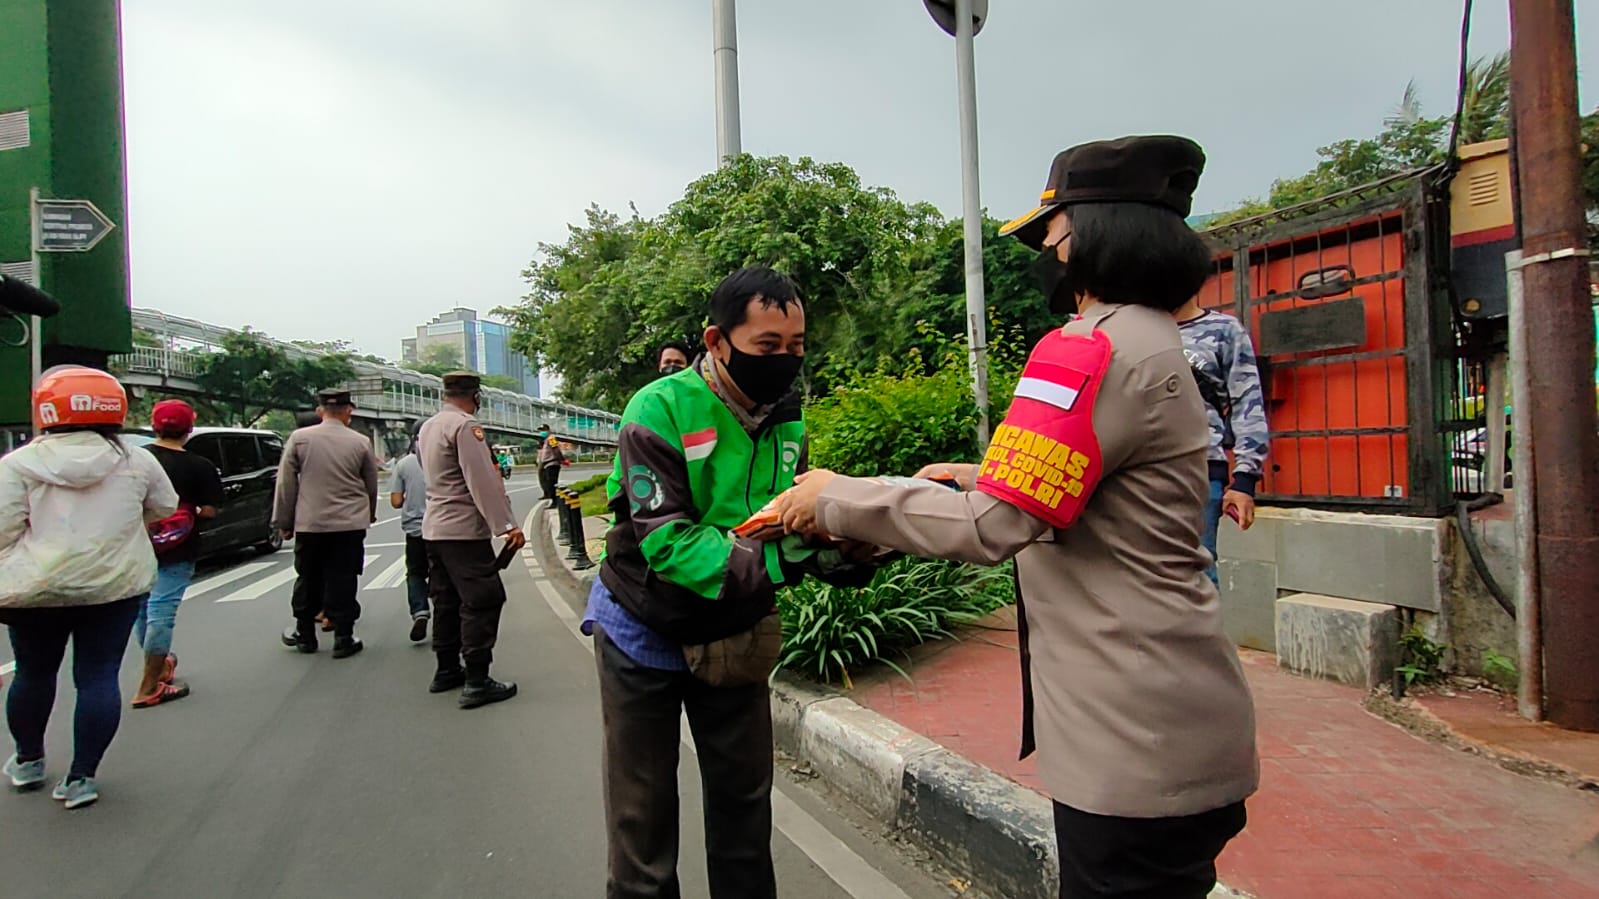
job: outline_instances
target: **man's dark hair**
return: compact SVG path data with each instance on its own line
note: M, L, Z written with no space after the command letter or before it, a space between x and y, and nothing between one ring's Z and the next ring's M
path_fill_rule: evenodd
M539 424L539 429L543 431L552 431L551 426L546 422Z
M676 350L681 353L686 361L692 361L693 357L693 352L687 343L679 341L673 341L662 344L658 349L656 355L657 363L661 355L668 350Z
M163 439L175 440L183 438L193 430L192 427L186 427L170 423L155 429L157 436Z
M1211 272L1212 254L1203 240L1175 212L1138 202L1073 205L1067 209L1071 224L1070 247L1063 289L1075 295L1087 294L1107 303L1141 305L1172 313L1196 295Z
M766 308L776 307L786 315L792 306L800 305L802 300L798 286L786 275L766 267L747 267L732 273L722 280L712 293L709 303L710 322L726 334L747 321L750 302L758 297Z

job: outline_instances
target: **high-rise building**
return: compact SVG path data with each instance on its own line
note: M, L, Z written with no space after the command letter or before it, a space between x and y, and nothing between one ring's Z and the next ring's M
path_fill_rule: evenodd
M530 396L541 396L538 371L528 358L510 347L511 328L503 323L481 319L474 309L457 307L437 316L427 324L416 326L416 337L402 339L402 360L411 363L436 363L456 366L488 376L504 376L515 380L518 391Z

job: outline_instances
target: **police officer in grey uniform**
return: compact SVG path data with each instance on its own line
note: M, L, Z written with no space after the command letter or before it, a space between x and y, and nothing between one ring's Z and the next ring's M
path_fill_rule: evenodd
M293 431L284 445L278 473L273 522L286 539L295 539L295 567L299 578L292 602L296 624L283 634L283 643L305 653L317 651L316 618L320 612L332 623L335 635L334 658L346 658L362 651L363 643L352 634L361 609L355 597L364 560L364 540L368 526L376 520L378 480L377 463L370 440L349 427L355 408L348 391L325 391L320 394L321 423Z
M479 375L469 372L455 372L443 376L445 407L421 426L417 448L427 486L427 502L422 525L429 558L429 591L434 610L433 645L439 665L428 690L437 694L464 686L459 702L461 708L474 708L515 697L517 685L494 680L489 673L502 608L507 598L498 571L493 536L504 536L510 549L518 549L526 543L482 427L474 416L481 404Z
M1054 802L1062 897L1148 897L1204 899L1215 885L1215 858L1246 823L1245 802L1259 783L1253 704L1235 647L1223 632L1218 590L1205 573L1212 560L1199 539L1210 437L1204 407L1172 313L1196 294L1212 268L1210 251L1184 222L1205 158L1200 146L1182 137L1152 136L1082 144L1056 156L1038 208L1002 228L1040 253L1034 268L1054 310L1078 315L1040 341L1020 379L1010 411L980 464L929 466L956 474L964 492L812 472L779 501L787 526L885 546L920 556L992 565L1014 557L1023 695L1023 757L1038 749L1040 778Z

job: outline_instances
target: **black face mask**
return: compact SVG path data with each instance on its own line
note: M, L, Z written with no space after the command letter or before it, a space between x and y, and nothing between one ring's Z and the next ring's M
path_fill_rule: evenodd
M788 393L798 375L803 363L803 357L792 354L755 355L742 352L727 339L730 356L725 365L728 374L742 393L757 405L771 405Z
M1058 259L1058 243L1044 246L1037 257L1031 264L1031 270L1039 289L1049 302L1050 309L1057 314L1074 314L1077 310L1076 296L1063 287L1068 273L1068 263Z
M659 373L663 376L667 376L678 373L688 367L684 364L675 362L671 362L661 366Z

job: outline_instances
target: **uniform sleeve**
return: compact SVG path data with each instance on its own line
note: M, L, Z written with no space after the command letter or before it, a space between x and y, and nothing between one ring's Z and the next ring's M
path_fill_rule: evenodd
M283 450L278 471L273 517L273 526L283 531L292 531L294 526L297 499L302 461L300 457L302 452L298 431L290 435Z
M17 543L26 531L28 520L28 507L26 489L21 475L9 465L0 465L0 551L5 551Z
M820 528L831 537L862 541L923 558L942 559L991 566L1007 560L1051 530L1046 522L996 497L979 492L958 492L930 482L926 487L903 487L858 478L835 477L816 502Z
M1261 477L1269 446L1269 430L1264 403L1263 391L1254 349L1249 334L1241 324L1235 324L1231 344L1231 357L1225 360L1228 366L1227 380L1231 409L1231 423L1235 441L1232 489L1252 495Z
M147 523L161 520L174 514L178 508L179 497L167 473L157 460L147 452L140 451L133 458L138 460L137 464L145 468L146 478L146 492L143 500L144 518Z
M625 416L618 443L619 494L624 494L630 510L630 524L649 568L656 577L709 600L730 596L744 598L768 592L785 581L775 546L736 538L729 530L701 524L690 490L687 467L677 432L664 408L633 409L636 415Z
M518 526L501 476L479 422L468 417L458 428L455 439L458 461L469 492L476 506L494 535L503 535Z

